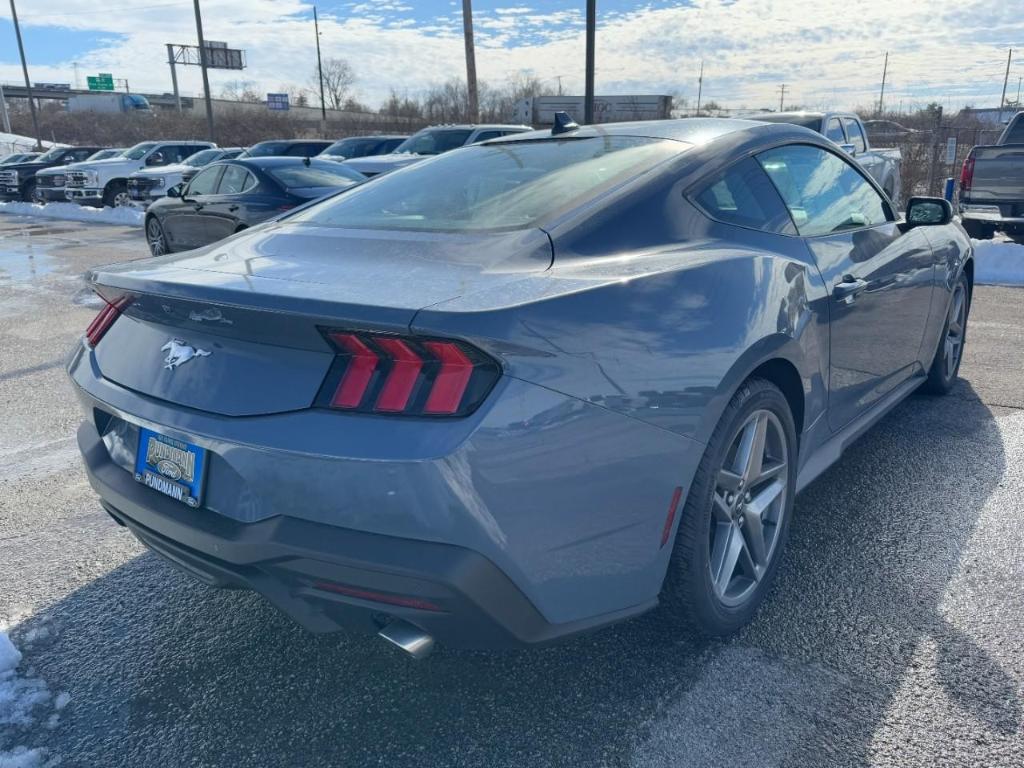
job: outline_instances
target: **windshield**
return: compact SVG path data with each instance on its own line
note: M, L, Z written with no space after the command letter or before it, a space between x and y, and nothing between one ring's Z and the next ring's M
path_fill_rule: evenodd
M356 171L339 164L328 162L320 164L307 166L303 163L293 166L264 168L265 171L287 189L295 189L319 187L344 187L365 180L364 176Z
M436 155L463 146L473 131L469 129L425 129L408 138L395 149L395 153L410 153L422 155Z
M352 157L364 155L367 151L379 143L377 139L351 138L339 141L324 150L320 155L347 157Z
M103 149L94 153L87 158L88 161L108 159L122 155L124 150L120 149Z
M532 226L544 217L578 205L684 151L689 145L682 142L625 136L608 136L597 138L508 142L470 147L375 179L370 183L294 216L293 221L308 221L325 227L443 231L467 231Z
M215 149L204 149L186 158L182 164L192 167L201 167L217 159L223 154L221 150Z
M156 142L146 142L135 145L124 153L124 157L128 159L135 160L141 159L143 157L153 148L157 145Z
M37 158L36 157L36 162L53 162L60 158L66 148L56 147L49 150Z
M290 146L290 142L276 141L267 141L258 143L247 150L243 154L244 157L258 157L275 156L283 154Z

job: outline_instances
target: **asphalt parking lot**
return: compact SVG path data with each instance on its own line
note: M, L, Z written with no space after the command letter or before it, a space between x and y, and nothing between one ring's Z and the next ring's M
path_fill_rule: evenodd
M19 673L46 686L52 697L33 708L27 724L0 724L0 753L17 745L46 748L48 759L69 767L315 766L1024 766L1024 360L1024 289L977 287L960 385L949 398L912 397L876 427L798 499L788 552L774 593L754 624L730 642L703 643L663 631L656 614L554 648L498 654L438 651L425 662L413 663L374 638L307 635L252 594L214 591L185 577L143 548L103 513L80 468L73 434L81 416L62 368L64 357L97 310L80 277L90 265L145 256L141 230L0 216L0 619L25 655ZM59 712L54 702L58 691L71 695Z

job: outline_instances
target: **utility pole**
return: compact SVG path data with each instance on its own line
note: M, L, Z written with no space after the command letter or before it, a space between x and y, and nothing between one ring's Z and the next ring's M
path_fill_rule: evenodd
M1000 105L1000 120L1002 111L1005 104L1005 99L1008 80L1012 58L1013 49L1011 48L1008 53L1007 63ZM13 7L13 0L12 1L12 9ZM26 75L26 82L27 80L27 73Z
M563 95L562 80L564 76L562 75L558 75L554 77L558 82L558 95L561 96Z
M1021 88L1022 80L1024 80L1024 76L1018 78L1018 85L1016 103L1019 109L1021 103L1020 101L1021 97Z
M784 108L784 99L787 86L786 84L781 84L778 89L780 93L780 98L779 111L782 112Z
M318 25L317 7L314 4L314 23L316 40L317 62L319 82L322 122L322 132L326 130L326 112L324 86L320 41L320 35Z
M883 112L884 94L887 74L888 52L886 50L885 56L879 101L878 112L878 116L881 117Z
M205 97L205 101L208 131L208 137L211 142L215 141L214 123L210 88L207 67L207 52L204 39L202 25L200 4L199 0L194 0L194 8L200 57L200 61Z
M704 66L704 60L701 60L700 65L698 81L698 91L696 105L696 113L699 117L701 103Z
M475 55L474 37L471 0L462 0L463 12L464 38L467 75L469 122L476 123L479 119L479 110Z
M37 143L36 148L42 150L42 145L40 139L40 133L35 104L32 93L21 33L15 6L14 0L10 0L10 4L13 24L15 31L20 55L24 78L25 85L33 124L34 136Z
M592 124L594 120L594 81L595 59L596 15L596 0L587 0L585 77L584 124Z

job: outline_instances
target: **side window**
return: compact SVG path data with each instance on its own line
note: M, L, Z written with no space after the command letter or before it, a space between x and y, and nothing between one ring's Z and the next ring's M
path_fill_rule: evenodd
M246 191L255 185L255 177L244 168L240 166L232 165L224 166L224 171L219 183L218 190L218 194L224 195L239 194Z
M477 143L505 135L505 132L500 130L490 130L486 131L481 131L475 138L472 143Z
M839 118L831 118L828 122L825 135L830 140L838 144L847 143Z
M206 147L195 145L178 145L176 154L177 160L174 162L181 162L188 157L201 150L206 148Z
M220 166L205 169L196 175L189 183L186 189L186 196L206 195L213 194L217 186L217 181L222 169Z
M737 163L709 182L693 197L693 201L710 217L721 222L758 230L787 234L796 234L792 220L782 200L763 170L755 160L748 158Z
M855 152L860 153L866 151L866 142L859 122L848 118L844 118L843 122L845 126L848 137L849 143L855 146Z
M302 143L293 145L287 149L284 155L288 156L305 157L312 157L317 155L321 150L321 146Z
M890 220L888 209L882 197L849 162L821 148L808 145L789 145L766 151L758 156L758 160L782 197L800 234L804 236L814 236L879 225Z

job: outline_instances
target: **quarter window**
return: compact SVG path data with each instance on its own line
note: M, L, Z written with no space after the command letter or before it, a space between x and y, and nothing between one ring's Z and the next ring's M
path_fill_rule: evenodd
M860 153L866 151L866 142L859 122L852 119L846 118L843 120L849 143L854 146L855 152Z
M758 156L758 160L782 197L800 234L804 236L815 236L880 225L890 220L888 209L882 197L851 164L832 153L818 147L807 145L789 145L770 150Z
M796 234L790 215L768 177L755 160L747 158L716 177L694 196L694 202L712 218L724 223L776 233Z
M189 183L186 192L187 196L206 195L213 194L217 186L217 181L221 171L221 167L217 166L202 170Z
M838 118L831 118L828 122L826 132L826 137L830 140L838 144L843 144L846 140L842 127Z
M251 189L255 184L255 178L244 167L233 165L224 166L224 171L219 183L218 190L218 194L224 195L239 194Z

